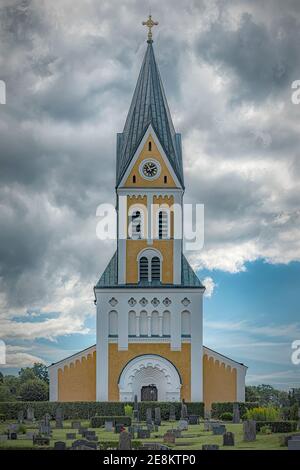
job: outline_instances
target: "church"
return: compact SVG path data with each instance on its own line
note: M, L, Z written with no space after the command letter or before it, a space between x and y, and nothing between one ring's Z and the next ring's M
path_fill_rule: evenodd
M175 228L174 205L183 206L184 180L181 135L175 131L155 56L151 29L156 24L149 15L148 21L144 23L149 29L145 54L123 131L117 135L116 158L116 193L117 227L126 225L125 236L118 236L115 252L94 288L97 317L97 333L96 344L50 366L50 400L62 402L77 401L116 401L133 402L136 395L139 401L169 401L204 402L207 409L215 402L245 402L245 386L246 366L203 345L203 297L205 289L183 253L182 239L174 236Z

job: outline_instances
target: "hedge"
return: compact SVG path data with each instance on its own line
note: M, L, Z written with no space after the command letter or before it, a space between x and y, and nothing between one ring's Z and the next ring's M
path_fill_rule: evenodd
M261 428L265 426L269 427L273 433L280 433L295 432L297 429L297 421L272 421L274 422L268 421L257 421L256 424L256 432L260 432Z
M124 424L124 426L131 426L131 417L127 416L95 416L91 418L91 420L90 424L92 428L98 428L102 426L104 426L106 421L112 421L114 426L117 424Z
M125 416L124 405L128 404L133 406L133 403L119 402L46 402L0 402L0 415L3 415L3 419L13 420L18 418L18 412L22 410L26 417L26 411L28 407L33 407L35 418L40 419L48 412L54 419L57 408L63 408L64 419L89 419L94 416ZM174 405L175 409L176 419L180 419L181 406L181 402L139 402L140 420L146 420L146 409L150 407L154 410L154 408L159 406L161 409L161 419L166 421L169 417L170 404ZM194 414L204 417L204 404L201 402L186 403L189 414Z
M212 403L211 410L213 419L214 418L220 419L221 415L224 413L233 413L233 402L214 402L216 403ZM259 406L258 402L236 402L239 406L240 413L241 419L248 409L250 409L255 408Z

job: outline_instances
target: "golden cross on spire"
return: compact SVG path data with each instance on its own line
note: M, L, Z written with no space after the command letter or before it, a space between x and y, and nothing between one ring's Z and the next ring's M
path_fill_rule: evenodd
M141 23L145 26L148 27L148 40L147 42L151 43L153 42L152 37L152 30L151 32L152 27L158 25L159 23L152 20L152 17L150 13L148 19L148 20Z

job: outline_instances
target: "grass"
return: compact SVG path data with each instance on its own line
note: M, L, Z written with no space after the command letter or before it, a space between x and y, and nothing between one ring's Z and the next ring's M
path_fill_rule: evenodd
M226 424L226 430L235 433L235 447L223 447L223 440L222 436L215 436L210 432L204 431L203 423L197 425L190 425L188 431L182 432L182 438L176 439L176 445L171 447L177 450L198 450L202 448L202 444L218 444L222 450L286 450L286 447L280 447L280 433L267 435L261 434L257 434L257 438L255 442L243 442L243 428L242 424ZM51 423L53 430L49 448L54 448L54 441L63 441L67 443L67 448L71 447L72 440L66 440L66 433L73 432L77 432L71 426L71 421L64 421L64 429L55 429L55 422ZM38 446L33 446L32 440L24 438L18 435L18 439L14 441L9 440L5 441L0 441L0 449L29 449L38 448ZM156 442L163 443L163 436L168 429L174 427L175 423L163 422L157 433L152 433L151 439L143 439L142 442ZM100 441L118 441L119 436L112 432L107 432L102 428L95 430ZM5 433L10 422L0 423L0 434ZM38 425L28 425L26 428L27 432L33 432L37 430ZM89 421L81 420L82 427L89 427ZM77 433L77 439L83 438Z

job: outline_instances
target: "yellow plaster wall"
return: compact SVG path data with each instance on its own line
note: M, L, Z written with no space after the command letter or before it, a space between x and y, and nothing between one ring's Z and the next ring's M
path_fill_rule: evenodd
M181 398L189 402L191 398L190 381L191 372L190 359L190 343L182 343L182 351L171 351L169 343L139 343L129 343L127 351L118 351L118 345L112 342L109 346L109 401L119 401L118 379L122 370L129 361L137 356L145 354L157 354L171 361L178 370L182 379Z
M139 187L156 188L161 187L172 188L177 187L156 145L151 135L150 134L140 154L129 175L127 180L124 185L125 188ZM142 178L139 172L139 166L142 161L147 158L151 158L155 159L160 163L161 167L161 171L160 175L157 179L153 180L146 180ZM152 149L150 152L148 149L148 144L150 140L152 144ZM133 174L136 178L136 183L133 183ZM164 183L164 176L167 176L167 183Z
M58 370L58 401L96 401L96 352L93 353L74 362L70 362L70 365Z
M236 369L214 360L214 358L210 358L205 354L203 357L203 371L204 391L203 389L205 407L210 410L212 402L232 402L236 401L237 393L236 395L237 373Z

